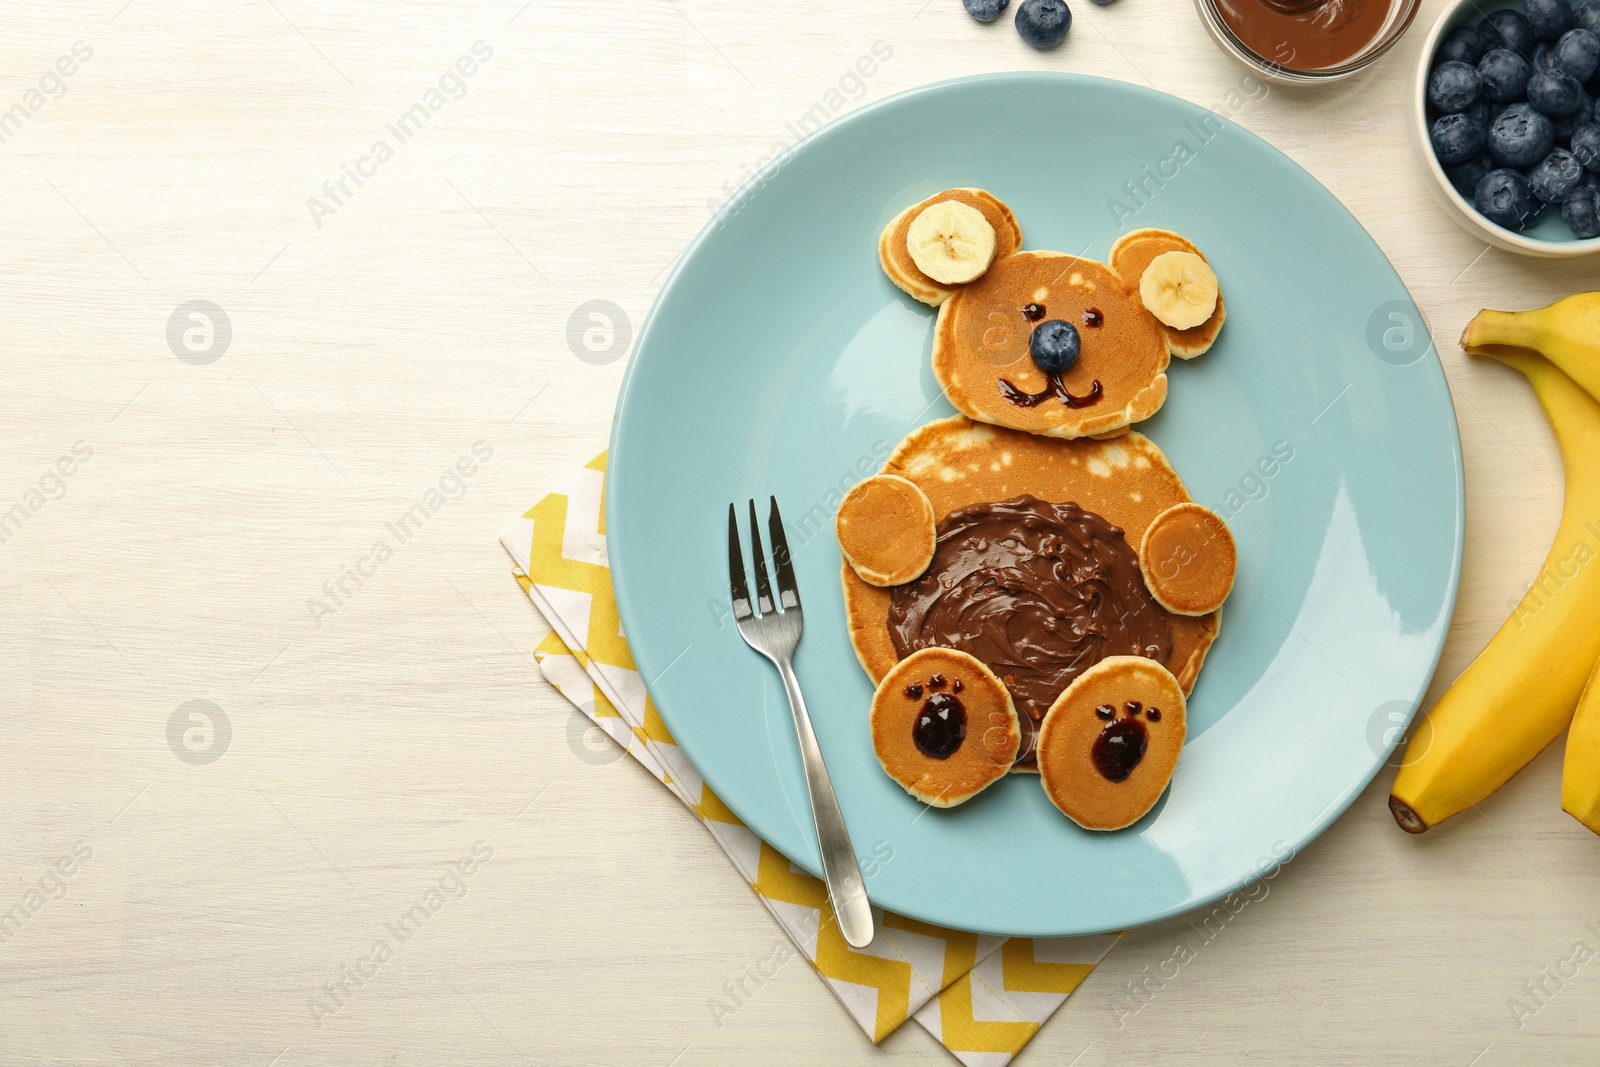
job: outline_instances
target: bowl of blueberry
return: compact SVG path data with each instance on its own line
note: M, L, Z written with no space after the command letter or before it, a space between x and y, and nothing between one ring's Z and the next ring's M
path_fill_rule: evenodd
M1464 228L1503 249L1535 256L1570 257L1600 252L1600 57L1600 0L1516 0L1494 9L1482 0L1457 0L1436 21L1421 52L1413 89L1411 123L1413 142L1441 206Z

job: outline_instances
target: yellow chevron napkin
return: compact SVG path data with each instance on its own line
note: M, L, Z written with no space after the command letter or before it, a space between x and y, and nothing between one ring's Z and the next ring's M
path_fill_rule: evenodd
M793 864L741 823L705 784L680 751L651 702L622 636L607 561L603 501L606 456L602 453L559 491L549 494L503 530L500 540L512 558L517 581L553 629L534 652L544 675L572 703L659 780L698 817L797 948L809 960L852 1017L875 1043L913 1017L968 1067L1005 1067L1117 941L1117 935L1046 939L1003 938L951 930L874 909L878 936L864 950L851 949L836 926L823 882ZM729 984L707 1006L717 1023L738 1009L761 978L751 975Z

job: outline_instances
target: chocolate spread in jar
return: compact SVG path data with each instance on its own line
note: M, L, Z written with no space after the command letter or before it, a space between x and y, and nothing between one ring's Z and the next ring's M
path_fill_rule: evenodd
M887 626L899 658L926 647L948 647L967 652L988 665L1013 694L1027 740L1059 693L1080 673L1109 655L1140 655L1165 664L1172 650L1168 616L1147 591L1135 554L1120 528L1072 503L1053 504L1025 495L1003 502L977 504L952 512L938 523L934 559L921 579L892 588Z
M1267 61L1292 70L1313 71L1338 66L1354 58L1375 40L1388 18L1391 0L1214 0L1217 14L1247 48Z

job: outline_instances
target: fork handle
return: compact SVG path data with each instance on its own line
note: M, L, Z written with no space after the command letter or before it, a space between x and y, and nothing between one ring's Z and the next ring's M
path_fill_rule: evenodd
M789 661L777 658L776 664L784 684L794 718L812 812L816 828L824 880L841 931L848 944L856 948L864 948L874 938L874 923L864 883L846 825L820 750L797 678Z

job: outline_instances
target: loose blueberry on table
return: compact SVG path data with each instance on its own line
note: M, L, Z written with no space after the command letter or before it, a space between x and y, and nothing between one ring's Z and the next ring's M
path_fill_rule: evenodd
M964 8L970 16L978 21L987 23L996 20L999 16L1009 5L1010 0L963 0Z
M1064 0L1025 0L1018 9L1014 22L1019 33L1026 42L1035 48L1043 50L1055 47L1064 39L1070 28L1072 17L1070 10Z

